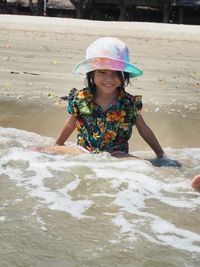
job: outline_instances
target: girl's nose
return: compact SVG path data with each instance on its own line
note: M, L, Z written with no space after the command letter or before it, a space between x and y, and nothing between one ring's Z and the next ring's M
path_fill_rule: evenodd
M108 71L105 76L105 79L109 81L112 81L116 76L116 74L114 72L110 71Z

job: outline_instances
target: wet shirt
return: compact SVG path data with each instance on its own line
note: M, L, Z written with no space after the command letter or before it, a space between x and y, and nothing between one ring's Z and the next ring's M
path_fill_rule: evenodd
M103 111L102 107L95 103L93 95L89 88L85 88L81 90L74 89L70 91L69 97L68 110L69 113L74 115L77 121L77 128L78 132L77 137L77 144L83 147L91 152L96 153L105 151L108 152L120 151L128 153L128 141L131 136L132 132L132 128L135 123L137 115L140 114L142 107L142 96L133 96L122 89L120 89L119 95L115 103L110 106L106 111Z

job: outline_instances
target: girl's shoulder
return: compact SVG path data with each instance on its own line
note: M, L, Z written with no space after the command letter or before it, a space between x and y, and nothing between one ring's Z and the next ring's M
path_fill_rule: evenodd
M89 89L86 87L87 88L83 88L79 90L75 88L72 88L69 93L69 99L74 99L76 98L78 100L84 100L89 98L93 96L92 95Z
M143 106L142 101L142 96L140 95L133 95L129 93L125 92L123 103L125 104L125 108L128 110L133 109L141 110Z
M135 102L133 103L138 102L142 102L142 95L133 95L127 92L125 92L125 98L129 100L131 102Z

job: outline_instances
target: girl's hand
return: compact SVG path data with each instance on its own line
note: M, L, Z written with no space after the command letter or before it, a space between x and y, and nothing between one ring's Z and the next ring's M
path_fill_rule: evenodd
M180 167L182 166L181 163L177 162L179 161L173 160L169 158L165 155L159 158L156 158L149 161L155 166L158 167L166 166L164 167Z

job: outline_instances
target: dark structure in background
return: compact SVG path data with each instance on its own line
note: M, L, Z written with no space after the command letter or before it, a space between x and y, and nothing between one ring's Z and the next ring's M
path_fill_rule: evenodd
M184 23L185 24L189 24L200 25L200 0L171 0L171 8L172 20L174 17L176 21L175 22L180 24Z
M200 25L200 0L0 0L0 13L9 14L23 14L42 15L62 17L96 20L113 21L138 21L155 22L193 24Z

